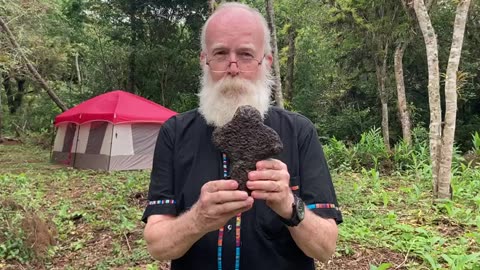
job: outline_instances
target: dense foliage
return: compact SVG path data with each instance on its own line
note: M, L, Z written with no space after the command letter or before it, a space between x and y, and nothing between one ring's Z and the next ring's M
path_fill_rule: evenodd
M199 31L209 12L207 1L193 0L145 1L115 0L0 0L0 15L4 17L23 50L49 84L70 107L92 96L115 89L122 89L136 93L180 112L193 108L198 103L195 94L198 88L199 64ZM403 58L407 97L414 127L428 128L429 117L425 47L416 23L400 4L381 0L369 1L347 1L275 0L276 21L283 86L291 85L291 90L285 95L287 108L306 114L317 126L321 137L327 140L332 137L353 142L361 141L360 134L381 125L380 104L373 58L382 52L376 41L389 42L387 89L390 119L390 142L399 142L401 133L396 106L395 81L393 74L393 52L397 42L409 42ZM3 134L12 135L19 133L46 132L52 128L51 121L60 111L50 100L30 74L2 31L0 38L1 107L3 111ZM472 147L470 137L480 128L480 50L476 49L480 46L480 5L474 1L470 10L459 74L459 100L456 141L457 146L464 152ZM444 72L450 47L455 6L455 1L435 1L430 12L439 40L440 69ZM264 11L264 0L244 1ZM294 59L290 57L293 44L295 48ZM379 9L388 2L389 7Z

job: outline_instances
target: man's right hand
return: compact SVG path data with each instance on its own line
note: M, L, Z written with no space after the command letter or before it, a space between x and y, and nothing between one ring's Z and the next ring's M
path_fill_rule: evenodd
M196 224L200 230L205 233L212 231L217 230L223 226L233 217L237 214L249 210L252 206L254 201L252 197L248 196L247 192L237 190L239 184L234 180L216 180L214 181L209 181L202 186L199 200L192 206L191 210Z

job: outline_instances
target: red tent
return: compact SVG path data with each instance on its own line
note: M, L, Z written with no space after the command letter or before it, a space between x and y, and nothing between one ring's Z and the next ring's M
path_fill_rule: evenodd
M155 144L161 124L177 113L142 97L122 91L117 90L97 96L84 102L57 116L54 121L57 131L52 156L54 162L70 165L77 168L83 168L109 170L151 169Z
M82 124L93 121L106 121L114 124L139 122L146 123L163 123L172 116L177 113L142 97L126 92L120 90L116 90L97 96L82 103L64 112L56 117L54 123L57 127L59 123L68 122Z

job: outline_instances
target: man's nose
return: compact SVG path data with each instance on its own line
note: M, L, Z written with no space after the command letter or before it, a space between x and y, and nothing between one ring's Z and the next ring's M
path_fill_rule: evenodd
M240 72L239 67L238 69L238 64L237 59L235 54L231 54L230 57L229 61L230 61L229 65L227 69L228 74L234 76L238 75Z

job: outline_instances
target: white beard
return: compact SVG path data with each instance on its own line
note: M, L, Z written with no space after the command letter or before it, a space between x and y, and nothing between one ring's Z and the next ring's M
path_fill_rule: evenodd
M199 95L199 111L203 116L207 123L216 127L221 127L230 121L233 117L238 107L245 105L249 105L257 109L260 113L263 119L268 111L270 104L271 87L274 83L266 66L263 63L260 67L260 77L257 81L252 81L235 77L226 76L217 82L213 82L206 66L204 66L201 82L201 89Z

